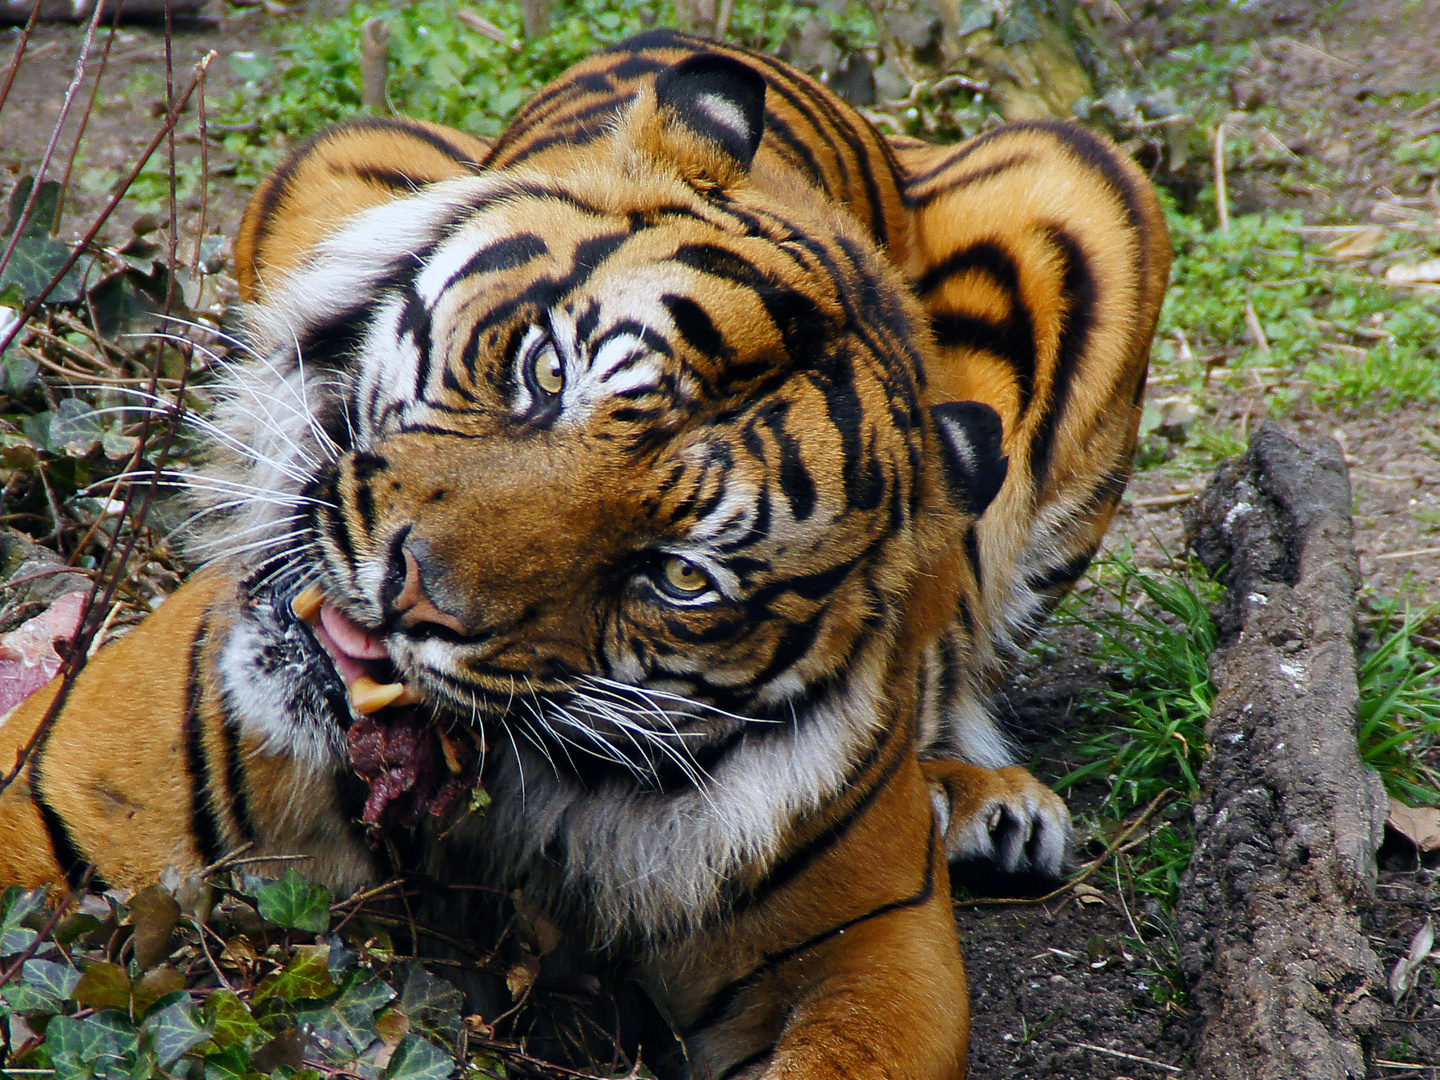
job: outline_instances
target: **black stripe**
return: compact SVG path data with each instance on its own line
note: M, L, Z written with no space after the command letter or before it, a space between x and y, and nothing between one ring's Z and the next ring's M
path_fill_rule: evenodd
M1050 240L1058 250L1064 267L1061 288L1062 295L1068 302L1048 401L1032 442L1030 465L1037 492L1042 492L1049 467L1054 441L1060 422L1065 415L1072 386L1088 348L1098 299L1096 282L1080 245L1070 234L1058 228L1047 230Z
M972 526L966 530L964 541L964 547L967 559L971 566L977 589L983 590L983 570L976 529Z
M417 178L398 170L374 166L358 166L347 169L352 175L366 182L397 191L404 191L410 194L415 193L432 181L428 179ZM338 173L341 167L332 165L331 170Z
M799 442L784 425L790 408L789 401L780 400L771 403L763 408L757 419L769 428L780 450L780 459L777 479L781 490L789 502L791 514L797 521L807 520L813 513L817 500L817 487L801 455Z
M916 181L907 182L903 195L904 205L910 209L922 209L939 197L961 190L971 185L1004 173L1019 165L1034 161L1034 155L1026 152L1011 155L989 165L952 177L947 177L944 182L926 192L915 194L914 189L920 183ZM933 178L966 155L961 154L955 156L940 167L926 174L926 178Z
M533 233L525 232L509 236L474 252L460 269L447 280L444 289L449 290L455 283L472 275L493 273L517 268L549 253L549 248L544 239Z
M749 890L733 899L731 905L732 910L741 911L752 908L762 903L777 891L794 881L821 857L834 849L843 839L854 824L871 806L905 760L905 754L893 755L852 807L805 844L790 852L772 866L768 873ZM839 790L850 793L861 776L875 764L893 743L895 728L889 728L852 770Z
M42 733L33 750L28 767L28 779L32 802L39 813L49 840L54 861L64 874L71 888L77 890L86 882L87 871L89 875L89 886L96 891L104 891L109 887L85 856L65 822L44 796L41 781L41 767L55 723L51 723ZM62 694L67 689L62 685Z
M1033 398L1036 366L1036 349L1033 320L1020 289L1020 270L1011 254L995 241L983 241L953 253L928 270L915 284L917 295L925 297L953 278L973 271L985 274L1004 292L1011 306L1008 317L998 322L981 316L943 311L932 315L931 324L937 343L947 348L968 348L988 352L1001 358L1012 367L1020 390L1020 414L1024 414Z
M228 849L223 839L223 823L215 808L214 801L220 794L213 785L204 745L204 732L201 715L204 692L202 674L203 650L211 632L207 616L192 640L189 655L186 689L186 703L182 726L186 749L185 759L191 787L191 830L203 865L216 863Z
M745 1070L764 1061L771 1056L777 1045L773 1043L766 1046L731 1066L720 1075L716 1080L729 1080Z
M32 799L40 813L50 841L54 859L64 873L68 883L72 889L78 890L86 880L86 873L92 866L85 858L63 820L42 796L32 778ZM105 891L109 887L97 871L89 874L89 887L96 891Z
M1045 592L1072 585L1085 572L1093 558L1093 552L1087 552L1074 557L1059 565L1026 577L1025 586L1035 592Z
M790 960L821 945L860 924L896 911L921 906L934 897L937 840L933 823L922 887L912 895L887 903L819 933L794 946L766 956L764 960L747 974L723 987L712 996L710 1002L697 1020L682 1032L688 1038L721 1020L741 994Z
M667 293L660 298L684 341L703 356L725 361L733 357L733 350L728 347L723 336L703 307L688 297Z
M227 695L221 694L218 702L221 712L220 727L233 821L243 842L253 842L257 836L257 827L250 806L240 742L240 722L228 706ZM346 715L343 711L335 715Z

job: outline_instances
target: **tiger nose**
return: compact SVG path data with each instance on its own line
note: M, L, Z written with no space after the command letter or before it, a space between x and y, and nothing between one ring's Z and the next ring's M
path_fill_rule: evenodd
M400 618L402 626L407 630L414 630L426 624L441 626L462 636L467 636L467 628L460 619L438 607L430 596L425 584L420 561L412 549L412 542L408 540L401 545L399 553L403 562L403 582L400 589L391 602L392 609Z

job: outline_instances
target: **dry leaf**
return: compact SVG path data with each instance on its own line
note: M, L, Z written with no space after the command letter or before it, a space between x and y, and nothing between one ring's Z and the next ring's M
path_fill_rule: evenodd
M72 640L78 631L88 594L78 591L63 595L51 604L47 610L23 623L15 629L0 636L0 717L48 683L61 667L63 660L55 648L56 642Z
M513 1000L519 1001L533 985L538 977L540 969L540 961L538 957L532 956L526 956L510 968L506 976L506 982Z
M170 939L178 923L181 910L174 897L162 885L152 885L135 895L130 904L130 921L134 928L133 940L135 960L142 971L154 966L168 954Z
M1397 284L1408 284L1426 282L1440 282L1440 257L1413 264L1396 264L1389 267L1385 273L1385 280Z
M1440 851L1440 808L1429 807L1413 808L1391 797L1388 825L1406 838L1422 852Z
M1407 955L1398 961L1390 974L1389 987L1393 999L1397 1001L1414 986L1420 967L1431 954L1434 948L1435 935L1432 921L1429 917L1413 937Z
M1103 903L1103 895L1100 890L1086 884L1081 883L1074 886L1072 890L1079 901L1084 904L1092 904Z
M1325 250L1335 258L1360 260L1369 258L1374 255L1385 238L1387 231L1378 227L1365 227L1347 233L1325 245Z

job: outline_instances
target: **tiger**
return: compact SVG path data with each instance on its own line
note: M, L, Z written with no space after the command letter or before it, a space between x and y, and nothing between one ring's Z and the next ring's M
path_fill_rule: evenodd
M495 141L392 115L350 120L313 137L265 180L246 209L234 251L246 331L216 385L190 552L205 565L133 632L100 650L68 689L52 683L0 725L0 761L9 761L55 710L24 771L0 799L0 883L141 887L171 868L194 875L243 846L252 857L308 856L309 874L342 893L382 881L402 856L437 880L516 895L559 927L572 954L638 981L664 1008L687 1051L672 1075L721 1078L935 1078L964 1076L970 1011L950 887L951 864L1054 877L1065 872L1071 828L1066 804L1025 769L986 704L1028 635L1089 566L1127 483L1170 250L1162 210L1147 176L1108 141L1073 122L1012 122L948 148L884 134L824 85L770 55L657 29L584 60L528 101Z

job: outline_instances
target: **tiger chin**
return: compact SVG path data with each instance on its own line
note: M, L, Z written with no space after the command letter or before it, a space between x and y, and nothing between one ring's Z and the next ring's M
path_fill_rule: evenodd
M946 863L957 860L1054 877L1064 871L1070 825L1063 802L1013 761L983 703L1028 633L1087 567L1128 479L1151 339L1170 261L1162 215L1146 178L1109 144L1070 123L1011 124L949 149L884 136L814 80L758 53L655 31L584 62L532 99L495 144L408 119L360 119L317 136L267 180L249 206L236 248L247 344L220 384L209 459L193 482L206 524L192 550L210 561L150 619L89 662L19 781L0 796L0 883L69 880L138 888L172 866L191 874L245 844L253 855L309 855L313 874L341 891L382 880L401 834L420 869L443 881L517 891L565 931L571 952L641 981L675 1021L694 1077L961 1077L969 1012ZM52 684L0 724L0 761L28 740L58 690ZM477 784L491 799L483 813L467 807Z

